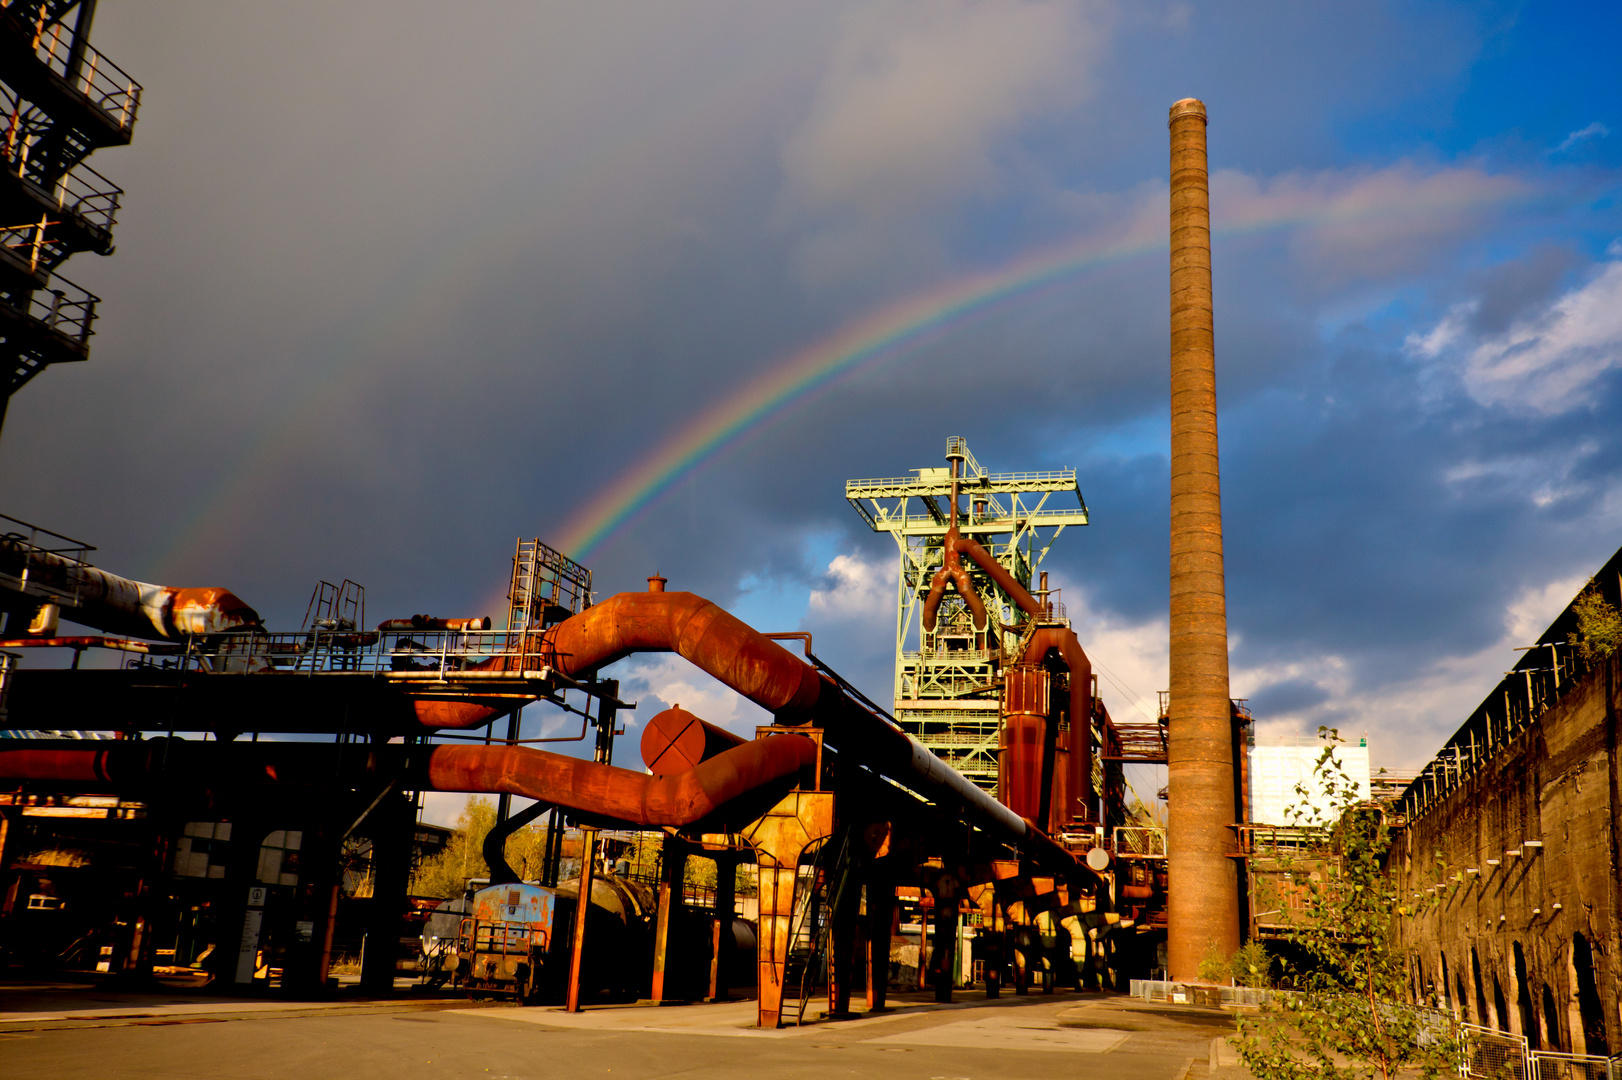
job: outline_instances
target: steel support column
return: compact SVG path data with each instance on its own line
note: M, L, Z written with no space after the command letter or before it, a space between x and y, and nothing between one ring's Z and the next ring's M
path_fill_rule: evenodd
M652 971L651 998L654 1004L662 1004L666 999L666 980L669 958L671 920L677 907L681 904L686 856L686 846L677 838L667 834L663 841L653 964Z
M582 830L581 865L571 941L570 962L567 979L566 1012L580 1012L582 1005L583 958L595 867L597 828L587 827Z
M707 1001L727 1000L729 985L728 972L724 970L722 959L722 942L733 935L732 925L736 915L736 877L739 859L735 856L720 852L714 854L717 877L714 912L711 929L710 969Z
M877 863L869 874L866 884L866 902L867 906L865 935L866 973L866 1002L869 1012L884 1010L886 1006L889 972L890 950L895 908L895 887L891 870L886 863Z
M781 1025L787 961L791 943L795 890L799 862L804 850L827 838L833 830L833 794L826 792L793 792L742 833L756 850L759 887L758 976L758 1026L775 1029Z

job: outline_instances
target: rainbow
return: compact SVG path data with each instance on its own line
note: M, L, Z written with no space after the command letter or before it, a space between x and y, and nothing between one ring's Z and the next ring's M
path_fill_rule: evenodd
M693 471L748 436L768 420L845 379L917 349L1020 300L1024 300L1083 273L1164 250L1167 240L1163 229L1159 234L1107 243L1085 242L1029 256L996 270L965 277L858 318L769 368L672 434L567 519L557 536L560 549L583 561Z
M568 518L557 536L560 548L582 562L701 465L725 452L773 417L837 382L911 351L1005 307L1065 283L1086 272L1166 251L1169 242L1164 214L1152 226L1139 225L1123 237L1106 241L1084 240L1025 256L993 270L972 274L861 317L777 363L673 433ZM1519 181L1470 172L1457 188L1439 174L1412 186L1372 184L1372 193L1358 192L1326 201L1308 186L1296 185L1280 199L1253 200L1213 226L1213 236L1232 236L1294 226L1337 227L1418 216L1504 200L1527 193Z
M759 429L764 423L844 380L907 354L1001 310L1067 284L1085 273L1166 252L1166 215L1136 219L1122 234L1106 239L1087 238L1020 257L997 268L957 278L862 316L777 362L671 434L566 519L551 541L578 560L587 559L686 477ZM226 546L228 531L241 529L267 488L283 482L278 463L296 448L318 441L337 406L377 373L358 359L363 351L385 354L455 303L438 277L468 283L494 250L517 246L527 231L504 228L468 245L450 270L407 290L407 300L385 305L340 348L326 374L289 398L244 446L160 549L144 561L151 580L167 580L190 564L195 553ZM1310 183L1286 183L1263 198L1247 198L1212 230L1218 237L1261 232L1292 226L1341 227L1429 216L1525 195L1524 183L1466 170L1391 183L1373 183L1328 199ZM568 187L587 190L583 176ZM1414 172L1401 165L1388 173Z

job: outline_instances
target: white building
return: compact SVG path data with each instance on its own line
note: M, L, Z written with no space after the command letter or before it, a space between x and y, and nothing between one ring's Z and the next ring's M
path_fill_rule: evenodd
M1324 774L1315 770L1326 748L1332 748L1332 759L1323 766L1339 784L1355 788L1357 801L1371 799L1371 772L1369 752L1367 745L1329 744L1314 738L1257 738L1249 753L1250 791L1250 819L1252 823L1278 825L1306 824L1316 809L1322 820L1330 820L1334 816L1330 801L1324 790ZM1342 781L1335 769L1336 765L1348 778ZM1291 813L1292 809L1306 812L1300 816Z

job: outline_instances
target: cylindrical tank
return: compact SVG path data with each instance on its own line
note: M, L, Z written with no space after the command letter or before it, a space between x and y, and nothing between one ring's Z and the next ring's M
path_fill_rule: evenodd
M748 740L708 723L677 705L656 715L648 721L641 740L641 752L644 763L656 775L671 775L687 771L703 761Z

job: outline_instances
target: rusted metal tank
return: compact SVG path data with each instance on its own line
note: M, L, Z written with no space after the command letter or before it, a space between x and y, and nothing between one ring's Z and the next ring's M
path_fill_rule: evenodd
M667 775L687 771L699 764L745 742L743 738L707 722L677 705L652 717L644 729L640 745L642 760L654 775Z
M522 883L491 886L475 893L458 934L454 984L475 995L506 996L527 1003L562 1002L569 963L571 929L577 908L578 888L573 882L553 887ZM653 896L642 884L610 874L593 876L582 977L587 996L607 995L615 1000L633 1000L645 994L651 977Z

